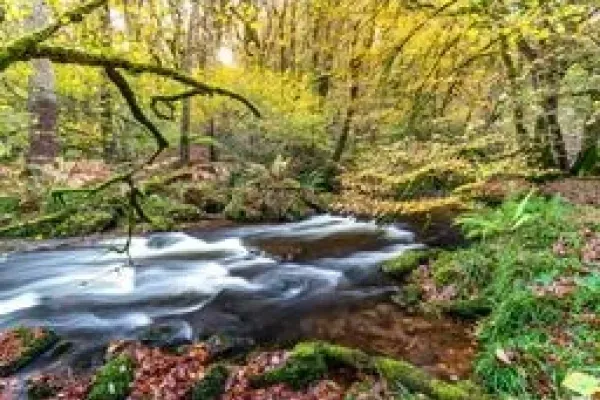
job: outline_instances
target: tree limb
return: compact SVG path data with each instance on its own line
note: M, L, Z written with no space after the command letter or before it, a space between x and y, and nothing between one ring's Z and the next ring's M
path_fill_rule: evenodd
M189 75L180 72L175 69L139 62L132 61L116 55L104 54L97 52L56 46L38 45L19 55L14 61L27 61L31 59L44 58L60 64L74 64L86 66L121 69L136 74L148 73L168 78L198 90L200 93L210 95L218 95L231 98L245 105L255 116L260 117L261 115L258 109L247 99L243 96L226 89L210 85L202 82Z
M210 94L205 92L198 89L193 89L178 94L170 95L161 95L152 97L150 106L156 116L157 115L161 119L173 121L175 119L174 115L175 107L172 103L186 99L192 97L199 95ZM159 104L164 104L169 110L169 115L165 114L158 108Z
M148 119L139 105L136 98L135 94L123 76L114 68L106 66L105 71L108 77L119 90L121 94L127 103L135 119L143 125L153 136L157 143L158 149L149 160L148 163L151 163L163 150L169 146L168 142L153 122Z
M7 67L15 61L20 59L32 50L40 43L48 39L57 32L61 28L71 24L81 22L84 16L90 13L101 6L107 3L108 0L91 0L78 7L72 9L59 16L56 22L52 23L47 27L32 33L26 35L13 41L6 46L0 49L0 72L4 71Z

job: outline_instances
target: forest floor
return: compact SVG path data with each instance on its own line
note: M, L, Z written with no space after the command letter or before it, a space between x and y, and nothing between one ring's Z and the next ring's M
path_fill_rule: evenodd
M454 362L451 354L447 356L451 371L469 371L471 383L454 383L455 375L429 371L446 379L446 383L404 362L370 356L325 344L299 345L299 349L251 352L247 357L228 359L217 358L204 342L170 351L146 347L134 342L109 346L106 364L91 375L45 374L31 378L27 385L31 398L88 399L160 398L225 399L402 399L425 398L439 399L486 398L476 392L476 387L493 396L512 396L520 399L569 398L576 393L589 394L600 387L597 376L600 359L600 182L594 179L565 178L543 182L493 180L478 189L493 206L455 207L456 203L444 197L415 201L432 205L447 222L456 221L467 239L455 248L409 252L382 267L397 280L402 292L392 300L401 308L417 315L447 314L476 326L473 343L466 343L464 352ZM269 174L256 179L279 185L285 181L285 189L268 193L247 187L223 194L211 183L219 180L214 169L194 168L146 177L142 187L150 200L145 204L152 219L166 215L169 219L157 225L141 223L144 230L162 230L183 224L218 224L235 215L257 221L268 204L285 204L268 216L268 220L300 218L304 212L316 212L296 199L312 192ZM8 375L55 343L38 330L16 329L0 335L0 375ZM61 220L37 225L33 231L25 229L14 235L41 238L93 232L99 226L61 215ZM104 230L118 233L124 226L115 223L113 211L120 209L112 194L99 199L111 221ZM378 353L384 345L366 335L361 345L358 332L345 344ZM12 399L19 382L8 377L1 382L2 399ZM352 208L344 208L344 195L327 199L337 212L353 212ZM327 340L329 331L337 329L335 321L324 325L320 339ZM38 199L38 209L59 212ZM166 192L175 193L182 203L169 201ZM429 212L423 206L413 214L419 218ZM234 214L227 214L232 202L237 208ZM267 200L257 205L256 195ZM575 372L580 381L568 380ZM411 359L399 350L397 357ZM362 318L371 319L369 311Z

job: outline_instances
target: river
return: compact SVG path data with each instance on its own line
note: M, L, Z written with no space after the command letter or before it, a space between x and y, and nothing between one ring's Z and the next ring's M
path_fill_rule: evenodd
M112 251L111 247L124 244L122 239L103 240L95 243L5 254L0 260L0 328L22 325L40 325L53 328L74 346L68 362L93 365L100 362L100 347L111 339L140 338L151 329L168 327L170 339L177 341L195 340L217 333L246 338L262 343L317 337L348 342L348 333L367 348L373 340L352 332L352 327L335 330L335 326L366 312L361 318L369 324L369 318L398 320L393 309L379 307L380 318L364 309L365 304L379 304L399 289L380 272L379 264L411 248L420 247L411 231L396 225L380 225L351 218L325 215L295 223L233 227L189 232L158 233L132 239L129 256ZM465 332L451 324L440 327L427 322L428 331L444 329L452 342L464 341ZM374 347L368 350L386 352L385 348ZM322 321L332 321L326 330ZM424 334L413 329L413 337Z

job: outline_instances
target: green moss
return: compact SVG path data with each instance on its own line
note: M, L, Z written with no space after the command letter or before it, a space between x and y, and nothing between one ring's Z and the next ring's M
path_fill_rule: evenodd
M252 379L252 385L255 387L263 387L281 383L285 383L294 389L299 390L322 378L328 372L328 367L323 353L319 351L301 351L293 354L284 366L272 370Z
M19 207L20 201L18 197L6 196L0 196L0 216L3 214L7 214L16 213L19 209Z
M405 362L386 358L380 357L375 359L375 365L380 374L393 386L398 386L407 388L415 392L424 394L434 399L443 400L467 400L484 399L488 397L478 392L477 388L473 387L466 388L460 385L450 384L432 378L421 370Z
M411 249L404 252L400 255L383 263L382 268L384 272L397 277L403 277L405 276L417 268L424 262L437 253L437 251L430 249Z
M477 387L469 385L467 389L464 382L460 385L448 384L432 378L426 373L418 368L404 362L381 357L371 357L359 350L344 347L321 342L307 342L298 344L293 350L291 356L284 366L275 369L253 379L253 385L261 387L279 383L285 383L296 389L302 389L314 382L325 377L330 370L342 367L348 367L368 373L378 373L393 386L401 386L416 392L425 394L435 399L446 400L473 399L481 399L485 398Z
M228 369L222 365L215 365L207 373L204 378L197 383L192 390L191 397L192 400L217 400L225 390L225 386L229 375Z
M130 386L134 378L134 363L129 357L122 355L112 359L97 372L93 384L87 397L87 400L122 400L126 399L130 391Z
M22 327L17 329L17 334L21 339L23 347L24 348L20 357L9 364L0 363L0 376L7 376L14 373L24 367L28 365L36 358L48 350L58 341L58 337L54 331L45 328L41 337L36 338L33 332L30 328Z
M474 298L476 299L460 300L441 303L440 305L442 309L446 314L467 319L476 319L488 315L492 309L492 305L488 299L482 298Z
M527 202L517 199L508 200L494 208L487 207L471 214L467 229L474 229L483 234L481 227L485 227L486 235L477 234L469 247L442 253L430 264L432 276L439 287L453 285L456 290L456 298L452 302L437 304L444 311L464 317L480 317L489 313L478 325L479 352L475 366L475 374L481 385L494 394L526 399L542 397L540 382L546 387L550 387L558 397L564 396L561 382L570 370L593 373L591 365L600 365L600 355L595 344L600 341L600 333L590 324L581 321L581 316L600 312L600 280L596 274L587 272L580 259L581 252L586 240L580 235L587 219L579 216L589 215L588 210L570 205L558 199L548 199L532 196ZM498 349L516 355L510 364L499 361L497 354ZM553 252L553 245L560 239L567 253L559 257ZM517 222L524 216L528 216L522 224ZM563 282L574 282L562 288Z

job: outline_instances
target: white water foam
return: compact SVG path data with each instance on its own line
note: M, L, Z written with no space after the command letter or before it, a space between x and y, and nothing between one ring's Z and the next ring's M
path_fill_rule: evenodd
M40 297L37 293L33 292L27 292L22 294L15 297L9 298L0 302L0 315L6 315L22 310L34 307L40 304Z
M213 243L208 243L202 240L183 233L170 233L146 237L136 237L132 238L129 250L129 256L134 259L144 259L162 257L173 255L179 255L218 252L230 253L238 255L244 255L249 252L243 245L239 238L229 238ZM111 252L104 255L101 259L102 261L115 260L122 260L127 258L127 254ZM123 247L126 242L124 239L118 239L103 242L103 246L118 247Z

